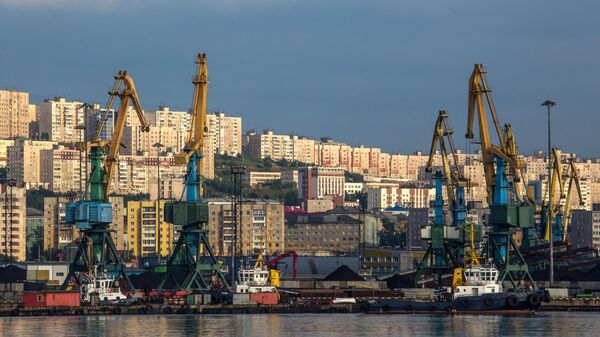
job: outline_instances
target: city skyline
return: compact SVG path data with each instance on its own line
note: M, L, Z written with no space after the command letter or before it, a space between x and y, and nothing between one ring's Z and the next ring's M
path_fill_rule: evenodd
M565 151L578 153L585 157L599 157L596 146L600 138L594 127L600 123L594 98L598 93L600 73L595 42L600 31L594 15L600 8L594 2L584 2L576 6L556 1L470 5L470 0L449 4L439 2L417 3L384 1L373 3L331 1L326 3L311 1L210 1L200 4L182 1L166 4L156 1L109 1L100 5L90 1L59 0L46 2L31 0L17 3L1 1L0 28L14 33L0 36L0 43L14 47L0 53L0 87L32 92L32 102L56 96L103 102L113 74L123 67L135 77L143 106L147 109L166 104L175 109L188 109L192 95L193 58L198 51L207 52L210 80L208 106L210 110L231 112L244 118L248 129L273 129L281 133L301 134L312 138L329 137L357 145L378 146L389 152L409 153L429 146L432 127L439 109L447 110L459 145L466 125L467 81L474 63L485 64L501 123L512 123L522 153L530 153L545 146L545 128L536 126L546 121L541 103L549 97L558 102L553 114L554 144ZM128 22L127 38L119 39L118 29ZM31 23L15 31L10 28L23 21Z

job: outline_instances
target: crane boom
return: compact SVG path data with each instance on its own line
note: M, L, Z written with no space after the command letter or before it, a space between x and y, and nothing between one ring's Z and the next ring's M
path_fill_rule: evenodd
M426 172L432 172L436 147L439 145L442 162L443 172L444 170L444 176L447 182L446 186L448 198L452 207L456 204L454 188L455 183L455 176L451 171L451 170L446 147L445 138L447 136L451 143L451 138L450 136L451 132L448 127L447 120L448 114L443 110L438 112L438 117L435 124L433 136L428 161L426 167ZM456 166L457 158L455 153L452 153L454 157L454 164ZM456 167L454 172L458 172Z
M552 173L551 182L547 190L550 196L551 194L553 197L557 189L560 191L560 196L558 199L559 203L563 196L564 186L563 182L562 165L560 161L560 156L557 149L553 147L552 152L552 159L553 157L552 166ZM545 237L543 238L547 241L551 240L550 239L550 230L551 222L550 216L547 216L546 223Z
M570 212L572 191L573 184L575 184L578 193L579 201L580 205L583 205L583 197L581 189L579 173L575 166L572 160L569 163L569 173L568 177L569 179L565 203L564 213L562 218L563 234L563 241L565 241L570 220L571 216Z
M107 201L110 193L110 183L115 165L118 160L124 128L127 120L127 113L131 102L140 122L142 132L149 132L149 125L144 115L143 111L135 86L133 79L125 70L121 70L115 76L115 84L112 91L109 92L110 97L105 109L105 114L95 135L94 140L87 145L90 149L92 156L97 155L101 157L105 152L104 148L108 147L108 151L104 161L103 169L95 164L93 176L90 180L92 187L91 195L93 200L102 200ZM117 95L120 99L120 104L118 112L117 119L110 141L100 139L101 132ZM119 91L123 85L123 90ZM100 191L102 196L99 197Z
M487 200L488 204L492 204L493 191L493 187L495 179L495 173L494 156L502 157L507 162L507 169L513 177L513 185L516 198L520 202L524 200L529 202L530 197L524 198L528 190L520 184L524 185L523 172L525 165L524 161L518 157L515 137L510 124L505 124L504 128L504 132L502 132L497 114L485 76L485 71L482 64L476 64L469 80L469 96L467 130L465 137L468 139L474 139L474 118L477 116L482 152L482 156L487 193ZM490 112L498 139L499 145L493 145L488 127L486 105Z
M208 75L206 57L206 53L199 53L195 62L198 65L196 77L191 81L195 86L192 109L192 118L191 125L186 143L184 149L180 153L175 155L175 163L178 165L189 165L192 155L197 154L199 158L196 162L196 169L201 177L204 167L202 150L204 149L205 138L208 132L206 124L207 101ZM202 183L200 182L193 187L187 186L187 189L192 188L196 188L195 195L202 196L203 190ZM192 191L188 191L188 196Z

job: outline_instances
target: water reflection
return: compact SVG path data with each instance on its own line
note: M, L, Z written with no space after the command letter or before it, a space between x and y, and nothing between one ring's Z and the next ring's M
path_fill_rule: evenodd
M0 318L0 336L92 336L163 336L167 337L184 336L234 336L257 337L312 336L338 336L342 337L365 336L542 336L597 336L600 329L600 314L592 313L539 313L531 316L444 316L410 315L316 314L300 315L296 314L266 315L241 315L131 316L42 317Z

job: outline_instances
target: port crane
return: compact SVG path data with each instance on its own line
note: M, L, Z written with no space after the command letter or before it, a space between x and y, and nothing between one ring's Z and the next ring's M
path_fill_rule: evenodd
M230 288L221 271L221 264L216 258L213 250L208 240L208 204L202 201L203 191L203 151L208 132L206 120L208 77L206 54L199 53L196 60L198 66L196 75L192 81L195 87L192 108L192 122L188 137L183 151L175 156L175 164L187 166L184 184L184 193L179 201L165 203L164 216L165 222L180 226L179 237L173 252L167 263L165 272L157 288L160 291L171 284L170 288L184 290L203 291L219 286Z
M529 238L529 232L534 226L534 207L522 188L524 163L518 158L515 136L510 125L506 124L504 130L501 130L495 107L485 77L486 73L482 64L476 64L469 80L468 105L468 115L466 139L474 139L474 120L477 116L487 193L487 199L490 209L489 223L491 229L488 235L484 257L486 262L492 262L500 271L499 282L509 282L516 291L525 283L529 283L533 287L537 287L529 271L528 266L513 239L513 234L518 230L522 231L525 239ZM498 140L498 145L493 145L487 120L486 105L491 115Z
M560 192L560 197L554 207L555 211L554 220L553 241L566 242L567 238L568 228L571 216L571 204L574 186L577 191L579 203L580 207L584 205L579 174L573 160L569 160L567 164L567 171L564 175L561 168L560 156L557 149L553 148L552 180L550 185L549 192L555 194L557 188ZM549 233L550 219L546 219L546 223L545 240L549 240Z
M434 218L432 224L423 228L421 238L429 241L424 255L419 263L415 277L417 287L422 275L435 275L434 281L437 287L441 285L443 275L453 274L454 269L461 266L460 257L462 253L462 246L458 249L458 244L460 229L464 227L466 220L466 209L464 191L467 181L461 173L458 167L458 157L452 139L452 129L449 128L446 111L439 111L437 119L435 123L430 152L426 168L426 172L432 172L435 158L436 148L439 146L443 172L439 171L434 174L436 195L434 202ZM445 222L443 193L442 186L445 181L449 203L449 208L452 213L452 226L447 226ZM446 143L448 143L453 160L452 168L449 159Z
M105 113L92 141L79 144L80 150L88 149L91 166L91 172L86 190L89 190L89 200L67 203L66 208L66 224L74 224L82 232L77 252L69 267L69 273L61 288L65 289L73 283L81 286L83 276L96 270L113 274L121 281L121 287L126 288L132 286L124 270L124 265L118 253L110 233L109 226L113 220L112 205L109 200L112 172L118 160L124 128L126 123L130 104L132 104L141 125L142 132L149 132L149 125L146 121L133 79L126 71L122 70L114 76L115 80L113 88L109 93L109 99L105 108ZM101 134L113 105L117 97L121 98L114 130L110 140L101 140Z

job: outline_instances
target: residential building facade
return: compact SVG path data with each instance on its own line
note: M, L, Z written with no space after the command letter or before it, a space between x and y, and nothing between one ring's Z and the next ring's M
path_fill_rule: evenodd
M4 139L22 137L29 137L30 108L29 103L29 93L27 92L0 90L0 138Z
M172 253L174 244L176 240L174 226L164 221L164 209L165 200L158 201L129 201L127 204L127 224L128 246L134 257L148 257L155 256L168 257Z
M25 188L21 187L10 186L0 183L0 254L17 261L25 261L27 250L26 225L26 203Z
M256 254L261 252L265 255L277 255L282 253L286 250L284 237L285 233L284 222L284 211L282 202L267 200L244 200L241 206L241 217L239 221L237 233L238 241L238 252L244 255ZM210 242L217 255L232 255L232 241L234 233L234 217L230 201L224 200L208 200L209 212L209 220L208 225Z

